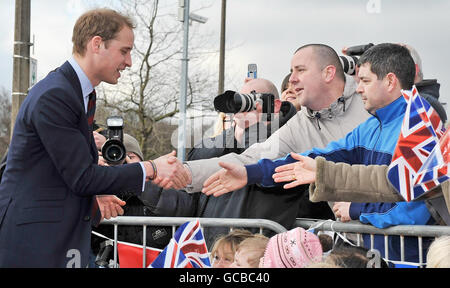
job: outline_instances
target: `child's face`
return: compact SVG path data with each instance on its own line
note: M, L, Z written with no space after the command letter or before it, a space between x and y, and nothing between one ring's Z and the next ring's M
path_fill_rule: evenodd
M257 253L253 251L245 251L238 250L235 254L234 261L231 265L230 268L258 268L259 260L258 253Z
M218 248L214 256L213 255L212 267L215 268L229 268L232 263L233 263L234 259L234 255L232 251L231 247L229 244L225 244Z

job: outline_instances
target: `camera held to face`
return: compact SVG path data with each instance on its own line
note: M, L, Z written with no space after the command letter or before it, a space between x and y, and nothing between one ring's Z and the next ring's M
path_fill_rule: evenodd
M373 43L371 43L364 45L352 46L347 48L346 53L348 55L343 55L339 56L344 72L349 75L355 75L356 69L356 67L358 63L359 56L360 56L366 51L374 45Z
M126 151L125 147L123 143L123 118L119 116L113 116L107 118L106 123L108 127L106 138L107 138L101 149L103 157L109 165L116 165L123 164L125 160L126 155Z
M256 110L256 103L262 103L262 113L265 113L267 116L267 120L270 122L271 116L274 112L274 106L275 98L273 94L265 93L257 93L254 91L248 94L241 94L237 92L228 90L224 93L215 97L214 102L214 106L217 111L227 113L234 113L248 112Z

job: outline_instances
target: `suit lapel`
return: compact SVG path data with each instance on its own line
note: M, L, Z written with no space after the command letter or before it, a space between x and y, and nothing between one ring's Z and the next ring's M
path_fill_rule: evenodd
M96 164L98 161L98 154L92 132L89 128L88 121L86 114L80 81L75 71L67 60L59 69L67 79L73 88L75 92L77 98L82 108L82 111L80 119L80 130L85 137L91 151L91 153Z

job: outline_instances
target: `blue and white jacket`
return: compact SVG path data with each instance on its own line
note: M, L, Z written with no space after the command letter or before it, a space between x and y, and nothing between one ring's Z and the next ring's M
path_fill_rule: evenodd
M386 106L377 110L375 114L352 131L344 138L330 143L323 149L315 148L300 154L314 158L320 156L334 162L343 162L351 164L382 164L389 165L391 161L399 136L407 104L403 97L399 97L397 100ZM350 207L350 217L355 220L359 219L363 223L369 223L378 228L383 228L395 225L426 225L431 216L424 202L419 200L418 202L376 203L352 203ZM280 185L274 182L272 176L276 167L295 162L289 153L286 157L275 160L263 159L253 165L246 165L249 184L254 183L259 183L264 186ZM389 253L390 259L396 254ZM385 250L380 248L380 252Z

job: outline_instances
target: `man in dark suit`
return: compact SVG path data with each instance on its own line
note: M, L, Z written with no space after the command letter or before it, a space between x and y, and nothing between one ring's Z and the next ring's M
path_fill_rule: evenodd
M131 51L134 42L133 23L129 18L109 9L96 9L87 12L78 19L73 31L73 57L34 86L21 106L16 120L4 174L0 186L0 267L86 267L88 262L91 227L99 214L98 206L108 210L108 215L116 216L123 202L118 202L116 197L98 197L97 202L95 195L116 194L122 192L142 193L145 181L153 180L164 185L178 186L161 179L172 172L163 168L156 170L163 162L174 163L174 152L154 160L112 167L97 166L98 156L92 132L92 125L95 108L95 87L102 81L112 84L116 84L122 70L131 65Z

